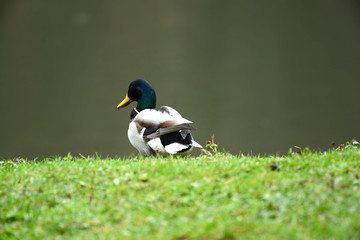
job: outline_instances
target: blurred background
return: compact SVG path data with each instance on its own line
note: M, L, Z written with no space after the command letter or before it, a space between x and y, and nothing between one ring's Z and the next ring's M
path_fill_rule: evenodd
M135 104L120 110L115 109L124 97L130 82L139 78L147 79L156 90L158 106L167 105L174 107L185 117L193 121L198 130L193 134L196 140L204 146L213 133L220 149L224 149L234 154L243 153L261 154L284 153L291 147L296 146L327 150L333 143L339 144L360 137L360 5L359 1L300 0L296 1L183 0L135 1L105 1L1 0L0 8L0 157L7 158L20 156L29 158L80 153L84 155L98 153L104 156L126 156L137 152L129 143L127 133L130 111Z

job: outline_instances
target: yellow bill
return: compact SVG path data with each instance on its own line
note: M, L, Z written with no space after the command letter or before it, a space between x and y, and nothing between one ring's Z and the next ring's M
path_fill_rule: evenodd
M119 109L125 107L130 104L133 100L131 100L128 96L128 95L127 93L124 99L117 107L117 109Z

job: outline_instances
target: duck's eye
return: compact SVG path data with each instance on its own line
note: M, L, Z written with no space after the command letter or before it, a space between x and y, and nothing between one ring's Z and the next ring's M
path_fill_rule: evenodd
M136 88L131 86L129 89L128 94L129 98L135 101L139 100L140 96L141 96L141 92L140 90Z

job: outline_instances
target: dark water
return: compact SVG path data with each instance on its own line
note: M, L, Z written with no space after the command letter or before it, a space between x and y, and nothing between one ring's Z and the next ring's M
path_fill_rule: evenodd
M67 153L88 155L97 152L104 156L126 156L136 151L127 140L127 129L131 107L120 110L115 109L123 98L129 83L138 78L144 78L151 82L157 93L158 105L168 105L177 109L187 118L193 121L198 129L194 134L196 140L203 145L214 134L219 145L232 153L283 153L293 146L327 149L334 142L339 144L354 138L360 139L360 10L360 4L355 1L202 1L93 1L7 1L0 2L0 157L24 157L47 156Z

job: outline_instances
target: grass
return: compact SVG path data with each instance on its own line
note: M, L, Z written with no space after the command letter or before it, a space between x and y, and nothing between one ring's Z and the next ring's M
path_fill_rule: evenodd
M325 152L313 152L308 150L298 153L291 152L286 156L236 156L218 152L193 158L152 158L135 157L127 159L112 159L95 156L90 157L78 156L55 157L50 159L28 161L23 159L2 160L0 166L0 239L195 239L360 239L360 150L357 146L349 144L339 149Z

